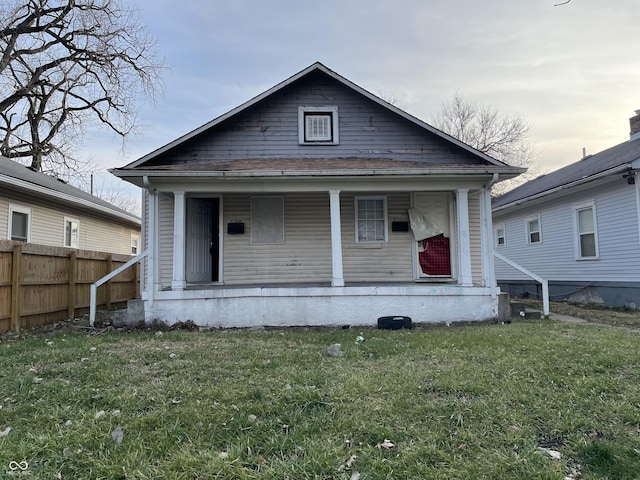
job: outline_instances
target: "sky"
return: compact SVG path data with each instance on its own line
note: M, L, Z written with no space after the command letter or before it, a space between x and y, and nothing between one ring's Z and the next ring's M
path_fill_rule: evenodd
M492 106L501 113L518 115L530 123L529 140L537 152L536 162L541 172L549 172L580 159L584 148L591 155L629 139L629 119L640 106L640 43L637 29L640 22L640 0L572 0L566 5L554 6L564 0L325 0L321 3L301 0L120 0L139 9L140 19L158 40L158 48L168 67L163 73L163 92L154 103L141 103L140 118L144 125L137 136L128 140L123 151L120 140L100 129L88 135L82 155L103 169L121 167L162 146L256 96L317 61L376 95L396 99L399 107L429 123L456 92L473 101ZM106 173L99 175L107 182L112 176Z

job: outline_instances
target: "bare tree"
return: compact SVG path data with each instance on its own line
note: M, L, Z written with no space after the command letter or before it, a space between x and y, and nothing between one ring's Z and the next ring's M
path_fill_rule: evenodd
M139 127L137 108L142 94L152 101L159 86L159 78L162 62L158 57L155 41L140 22L135 11L113 0L0 0L0 154L27 162L37 171L51 171L64 176L79 169L81 162L74 156L87 126L102 125L124 139Z
M432 124L437 128L488 155L509 165L528 168L527 173L513 179L502 182L496 185L493 190L494 194L501 194L536 176L536 165L532 163L536 156L535 148L527 141L530 125L520 116L500 113L493 107L489 105L481 105L466 98L457 92L451 100L443 104L440 111L432 120Z

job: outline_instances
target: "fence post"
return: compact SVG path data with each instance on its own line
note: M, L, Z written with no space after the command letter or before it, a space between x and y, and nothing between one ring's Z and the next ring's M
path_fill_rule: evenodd
M77 266L77 255L75 250L70 252L69 258L68 281L68 318L72 318L75 316L76 298L76 288Z
M105 308L107 309L111 309L111 282L110 280L106 282ZM107 274L113 270L112 261L112 255L108 254L106 258L107 270Z
M21 273L22 251L22 244L15 244L13 248L12 267L12 282L11 305L11 330L17 332L20 330L20 287Z

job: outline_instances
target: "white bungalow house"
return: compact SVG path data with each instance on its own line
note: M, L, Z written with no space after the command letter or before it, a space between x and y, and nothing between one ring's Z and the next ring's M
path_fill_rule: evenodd
M508 166L471 148L361 88L317 62L256 97L178 139L128 165L111 171L114 175L146 189L143 234L147 254L143 292L145 319L171 323L190 320L201 326L226 327L305 325L375 325L379 316L408 315L416 322L447 322L491 319L497 317L497 289L493 270L490 189L494 182L517 176L523 169Z
M637 173L640 168L640 114L630 118L631 135L629 140L593 155L586 155L580 160L565 167L530 181L494 200L493 211L495 250L499 255L547 281L551 300L635 308L640 306L640 184ZM541 284L498 258L495 262L496 275L500 289L514 297L540 298Z

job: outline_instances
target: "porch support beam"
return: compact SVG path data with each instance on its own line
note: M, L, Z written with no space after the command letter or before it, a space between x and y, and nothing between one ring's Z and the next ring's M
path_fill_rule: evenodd
M471 268L469 212L468 199L468 189L456 189L457 219L458 243L458 254L459 274L458 283L462 286L473 286Z
M172 290L184 290L186 286L185 275L185 219L186 215L185 206L185 191L174 191L174 228L173 251L173 267Z
M148 247L149 253L148 257L147 280L147 284L149 305L153 307L155 291L159 291L157 270L158 268L158 250L157 246L158 240L157 236L158 232L158 204L159 200L157 191L154 189L149 189L148 206L148 213L149 217L148 222Z
M497 287L495 275L494 260L493 252L494 248L493 229L491 207L491 199L490 188L480 190L480 198L481 220L482 229L481 233L482 245L482 250L483 254L482 259L484 286L489 287L493 298L497 296Z
M332 253L332 287L344 287L342 251L341 232L340 196L340 190L330 190L330 207L331 229Z

